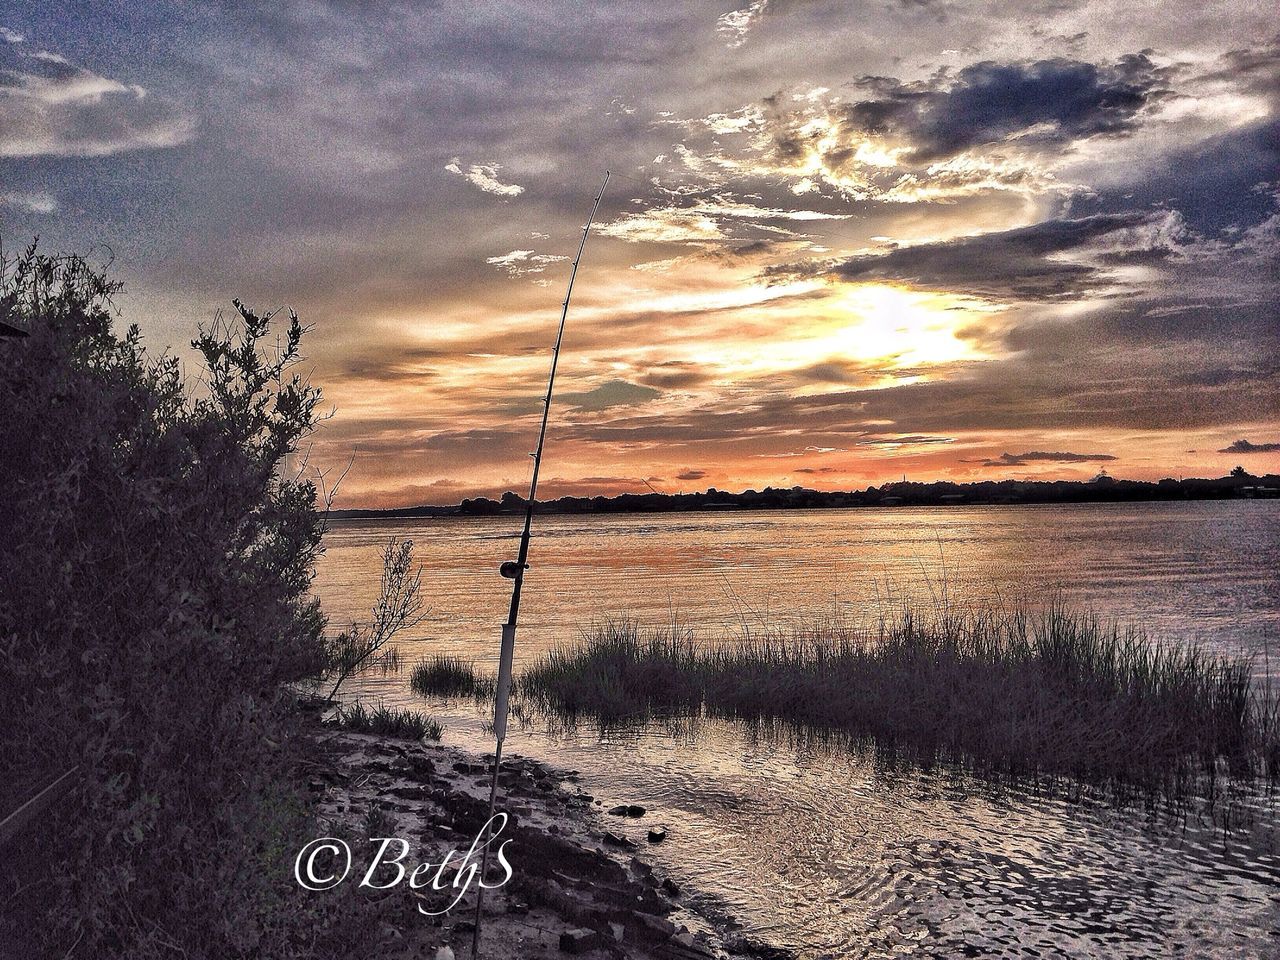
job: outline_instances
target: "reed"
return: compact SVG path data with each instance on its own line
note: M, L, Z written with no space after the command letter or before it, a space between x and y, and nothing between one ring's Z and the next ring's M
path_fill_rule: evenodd
M494 695L495 682L493 678L478 674L473 664L455 656L438 655L418 663L411 672L410 684L412 691L423 696L468 697L483 699Z
M415 741L424 739L439 740L444 730L440 722L419 712L406 709L394 710L382 705L371 711L358 702L353 705L340 708L328 722L334 725L353 732L374 734Z
M877 738L930 758L957 758L1009 774L1063 774L1087 781L1114 781L1180 787L1202 775L1277 776L1278 745L1274 703L1253 685L1248 663L1207 654L1200 648L1150 642L1138 631L1103 626L1094 618L1055 606L1040 614L1022 610L949 613L923 618L909 611L864 630L838 623L816 623L786 634L776 630L709 645L678 626L646 631L626 620L594 626L578 644L554 650L522 674L517 685L523 699L570 720L587 715L606 725L699 713L758 721L777 721Z

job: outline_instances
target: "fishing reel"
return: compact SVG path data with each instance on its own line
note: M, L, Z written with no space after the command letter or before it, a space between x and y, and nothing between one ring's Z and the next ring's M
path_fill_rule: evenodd
M506 561L501 564L499 570L500 574L503 578L515 580L521 571L521 568L528 569L530 565L527 563L521 564L515 561Z

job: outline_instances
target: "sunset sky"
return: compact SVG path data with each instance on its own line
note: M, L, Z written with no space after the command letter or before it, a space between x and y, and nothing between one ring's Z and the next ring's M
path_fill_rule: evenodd
M569 260L605 168L615 171L574 292L544 475L543 495L805 486L843 490L894 479L1089 478L1100 470L1131 478L1280 471L1280 48L1269 3L1175 0L1164 3L761 0L675 3L37 3L20 0L0 12L0 225L7 251L40 234L42 245L111 261L128 288L118 304L154 348L183 349L196 325L237 296L258 308L293 307L311 326L307 364L334 410L309 453L312 465L346 473L340 506L396 506L498 494L524 485Z

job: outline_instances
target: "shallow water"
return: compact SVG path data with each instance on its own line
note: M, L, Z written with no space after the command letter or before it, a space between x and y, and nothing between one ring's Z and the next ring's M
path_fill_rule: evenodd
M1048 799L1025 787L997 787L948 768L896 771L871 749L829 745L794 733L765 736L742 723L706 720L691 730L556 733L539 722L509 734L508 750L579 769L586 789L607 802L640 802L651 811L632 831L655 821L669 825L672 839L650 851L670 873L754 932L813 958L976 955L1014 957L1254 957L1280 955L1280 813L1273 798L1240 802L1245 822L1226 833L1212 816L1156 817L1099 803ZM1044 598L1049 592L1170 640L1195 639L1224 652L1253 652L1258 674L1270 673L1262 653L1280 631L1280 502L917 509L539 518L520 636L520 657L526 661L596 618L624 613L652 623L674 615L708 635L741 626L783 626L812 615L869 621L909 596L930 603ZM430 617L400 645L407 662L438 650L492 662L510 588L494 571L514 551L515 518L339 523L328 534L316 590L335 621L361 615L377 589L379 547L391 534L414 537L423 562ZM447 724L446 740L490 750L482 712L470 703L427 703ZM349 691L371 701L424 705L408 691L405 674L363 678Z

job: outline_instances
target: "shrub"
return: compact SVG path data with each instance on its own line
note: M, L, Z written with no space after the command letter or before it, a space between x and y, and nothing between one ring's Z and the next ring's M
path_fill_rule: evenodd
M361 623L354 623L346 630L325 642L326 669L324 681L333 680L327 699L333 700L344 681L350 676L381 667L388 672L399 668L399 654L395 647L383 649L399 630L414 627L422 621L421 567L415 567L413 560L413 540L392 538L382 551L383 569L379 596L371 612L371 620Z
M79 258L42 256L33 245L17 260L0 260L0 317L31 330L27 339L0 341L0 663L0 809L8 811L57 776L78 765L73 790L6 847L0 941L22 956L128 956L290 957L316 954L342 908L293 895L291 856L310 829L306 807L291 783L297 732L287 684L320 669L322 616L308 592L322 527L313 484L277 475L277 466L314 424L319 393L289 371L298 360L303 328L293 314L274 350L264 349L272 319L236 302L234 324L220 316L191 343L204 363L202 383L189 393L175 357L148 355L135 326L118 336L113 330L113 282Z

